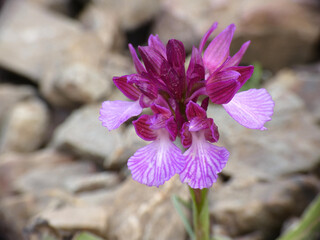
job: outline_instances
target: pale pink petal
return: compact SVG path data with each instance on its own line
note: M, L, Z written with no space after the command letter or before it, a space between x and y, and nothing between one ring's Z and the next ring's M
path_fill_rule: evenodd
M106 101L102 103L102 106L100 110L100 115L99 119L102 123L102 125L106 127L110 130L112 130L118 128L119 126L130 118L138 115L142 112L142 108L139 103L139 101L135 101L131 102L127 101Z
M203 61L205 66L209 71L211 73L212 73L222 65L226 60L229 56L229 49L235 29L235 25L231 24L223 31L211 41L204 53L203 57Z
M239 51L224 64L223 69L234 66L238 66L242 58L250 44L250 41L248 41L244 43L241 47Z
M223 104L223 106L230 116L242 125L248 128L255 129L266 130L264 124L268 121L270 121L273 114L274 103L271 97L268 92L264 89L250 89L250 90L242 92L236 94L230 102L226 104Z
M183 183L187 183L191 188L197 189L210 188L214 182L216 182L218 175L218 173L222 171L226 164L229 156L229 152L225 148L216 146L206 141L203 135L202 136L196 133L192 133L192 144L190 148L183 154L186 158L186 164L184 168L180 174L180 179Z
M168 135L158 139L146 146L138 150L128 161L128 168L131 170L132 178L137 181L148 186L159 186L163 184L173 176L178 173L183 169L185 161L180 149L170 141Z

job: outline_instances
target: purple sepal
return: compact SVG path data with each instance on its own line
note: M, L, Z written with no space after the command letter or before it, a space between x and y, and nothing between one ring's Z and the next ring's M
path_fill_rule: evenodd
M231 24L217 36L213 39L204 52L203 59L204 64L211 74L221 66L227 59L229 55L229 49L235 29L235 25Z
M149 98L149 97L143 94L142 94L139 99L139 103L142 108L147 108L151 106L154 102L154 100Z
M128 101L106 101L102 103L102 107L100 109L100 115L99 119L102 123L102 125L106 127L110 130L112 130L118 128L119 126L130 118L138 115L142 112L142 108L139 103L139 101L130 102Z
M185 73L185 66L184 68L186 54L185 51L184 46L182 42L175 39L172 39L168 41L166 48L167 59L171 67L176 71L180 78L183 78L184 81ZM186 83L182 82L183 85Z
M148 39L148 46L152 47L158 51L165 59L166 57L166 48L164 44L162 42L157 34L155 35L153 35L151 34Z
M133 46L131 45L133 44L128 44L130 52L132 56L133 61L137 72L138 74L142 74L143 72L147 72L146 71L143 65L139 59L135 50Z
M232 70L221 72L211 75L207 81L206 83L206 87L207 93L211 101L216 104L225 104L229 102L237 92L240 89L241 85L238 80L241 74L236 71Z
M216 146L206 141L203 136L196 136L195 137L196 133L192 133L193 137L192 144L188 150L183 154L186 159L186 163L185 168L181 171L180 176L181 182L186 183L193 189L197 189L210 188L214 182L216 182L218 173L222 171L226 164L229 156L229 152L225 148Z
M234 66L238 66L242 58L245 53L251 42L249 41L246 42L242 45L240 49L234 56L227 60L223 67L223 69Z
M197 104L191 101L187 104L186 110L186 114L189 121L196 117L198 117L204 119L206 118L206 111Z
M201 54L198 50L197 48L193 47L190 62L187 71L187 75L186 73L187 78L188 92L190 92L194 84L194 83L204 80L205 75L205 71L203 63Z
M202 52L205 44L212 33L216 28L217 28L218 24L216 21L209 29L202 38L199 45L199 49L200 53Z
M162 68L169 64L167 63L166 59L162 56L162 54L155 49L155 48L147 46L141 47L139 45L138 49L141 56L143 60L145 66L149 74L154 75L160 77Z
M270 121L273 114L274 103L269 93L264 89L250 89L250 90L238 93L234 97L228 104L223 104L223 106L230 116L239 123L244 126L248 128L253 129L266 130L266 126L265 128L264 125L267 121Z
M189 126L190 124L189 122L185 122L182 127L181 130L181 134L180 132L181 138L181 142L184 148L187 148L191 146L192 142L192 136L189 130Z
M128 76L128 82L132 84L135 84L140 91L151 99L156 99L158 95L158 90L156 86L150 82L150 80L138 74L132 74Z
M233 70L238 72L240 75L238 79L237 80L240 84L240 86L241 88L252 75L254 70L254 67L251 65L248 66L241 66L231 67L227 69L223 70L226 71Z
M159 186L163 184L176 174L181 172L185 164L184 156L182 154L180 149L170 141L168 134L169 133L165 133L158 138L158 139L146 146L138 150L133 156L129 158L128 163L128 167L131 171L133 179L139 182L148 186Z
M153 116L147 115L142 115L136 120L132 122L135 128L137 135L143 139L147 141L152 141L156 139L157 137L157 133L154 131L155 130L150 128L150 118Z
M214 122L212 118L208 118L208 122L209 128L205 129L204 133L205 135L205 139L210 142L213 143L218 141L219 139L219 133L218 128Z
M128 78L130 75L129 76L115 77L113 77L113 81L116 86L125 96L134 101L138 100L141 93L139 89L132 84L128 83Z

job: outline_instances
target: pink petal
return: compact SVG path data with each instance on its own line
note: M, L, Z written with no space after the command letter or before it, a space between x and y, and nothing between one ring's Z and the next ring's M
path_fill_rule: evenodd
M199 45L199 48L200 54L203 50L204 46L207 41L207 40L214 30L217 28L218 24L216 21L205 34L202 38Z
M268 121L270 121L273 114L274 103L271 97L268 92L264 89L250 89L250 90L238 93L234 97L228 104L223 104L223 106L230 116L239 123L247 128L265 130L264 124Z
M216 146L206 141L203 135L198 136L196 133L192 133L192 144L190 148L183 154L186 158L186 164L184 168L180 174L180 179L183 183L187 183L191 188L197 189L210 188L214 182L216 182L218 176L217 174L222 171L226 164L229 156L229 152L225 148Z
M211 101L216 104L224 104L229 102L234 96L240 88L241 86L238 80L238 78L242 75L236 71L231 70L229 71L220 72L217 74L215 74L207 80L206 87L207 93Z
M240 85L241 88L252 75L254 70L254 66L250 65L248 66L241 66L231 67L227 69L228 71L231 70L237 71L240 75L237 81L241 84Z
M142 108L139 103L139 101L135 101L131 102L127 101L106 101L102 103L102 106L100 110L100 115L99 119L102 123L102 125L106 127L110 130L112 130L118 128L119 126L130 118L138 115L142 112Z
M190 119L189 130L191 132L196 132L210 127L210 123L211 123L209 119L208 118L194 117L191 121Z
M244 43L241 47L239 51L224 64L223 69L234 66L238 66L242 58L250 44L250 41L248 41Z
M129 46L130 54L131 52L132 57L137 73L140 74L144 72L146 72L146 71L143 65L139 59L135 50L133 46L132 45L132 44L127 45Z
M182 154L180 149L170 141L168 136L165 135L146 146L138 150L128 161L128 167L131 171L133 179L139 182L148 186L159 186L163 184L173 176L178 173L183 169L184 165L184 157Z
M137 135L143 139L147 141L152 141L156 139L157 138L157 134L155 130L150 128L150 118L153 116L147 115L141 115L137 120L132 122L135 128Z
M209 71L211 74L225 62L229 55L229 49L235 29L235 25L231 24L223 31L217 36L216 36L208 46L204 53L203 58L204 64L205 66Z
M204 119L206 118L206 112L202 107L195 103L191 101L187 104L186 111L187 118L189 121L196 117L198 117Z
M125 96L134 101L138 100L141 93L139 89L132 84L128 83L127 78L129 77L127 76L123 76L121 77L113 77L113 79L114 83L117 87Z
M165 46L160 39L158 35L153 35L151 34L148 39L148 45L152 47L158 51L165 59L166 57L166 48Z

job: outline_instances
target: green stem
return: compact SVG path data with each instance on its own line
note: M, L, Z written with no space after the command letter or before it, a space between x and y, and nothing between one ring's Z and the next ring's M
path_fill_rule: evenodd
M193 223L196 240L209 240L210 238L210 229L209 218L208 199L207 197L208 189L201 189L203 190L189 188L192 199Z

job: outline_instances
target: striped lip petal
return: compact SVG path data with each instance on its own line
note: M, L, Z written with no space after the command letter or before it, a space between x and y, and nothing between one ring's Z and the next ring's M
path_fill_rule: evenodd
M131 45L133 44L128 44L129 49L132 56L133 61L137 72L139 74L143 74L141 73L146 72L145 68L139 59L135 50L133 46Z
M225 148L216 146L206 141L203 134L196 133L192 133L192 144L190 148L184 153L186 164L184 168L180 173L180 178L181 182L186 183L192 188L197 189L210 188L214 182L216 182L218 175L218 173L222 171L226 164L229 156L229 152Z
M119 126L130 118L138 115L142 112L142 108L139 103L139 101L135 101L131 102L127 101L106 101L102 103L102 106L100 110L100 115L99 119L102 123L102 125L106 127L110 130L112 130L118 128Z
M217 36L213 39L204 52L203 59L205 67L208 69L210 73L212 73L217 69L225 62L229 55L229 49L235 29L235 25L231 24Z
M273 114L274 103L271 97L268 92L264 89L250 89L250 90L238 93L234 97L228 104L223 104L223 106L229 115L240 124L248 128L253 129L266 130L266 126L265 128L264 125L267 121L270 121Z
M166 57L166 48L164 44L162 42L157 34L155 35L153 35L151 34L148 39L148 46L152 47L158 51L165 59Z
M183 169L185 163L184 158L179 148L171 142L169 138L168 133L166 133L160 137L156 140L148 145L138 150L128 161L128 167L131 171L133 179L139 182L148 186L159 186L163 184L167 181L173 176L178 173Z
M132 84L128 82L128 77L130 76L123 76L121 77L113 77L113 81L116 86L125 96L134 101L138 100L141 93L139 89Z
M207 93L211 101L216 104L224 104L228 103L232 99L239 89L240 89L241 85L238 80L238 78L242 75L236 71L231 70L229 71L219 72L218 74L214 74L212 77L210 76L206 83L206 87Z

